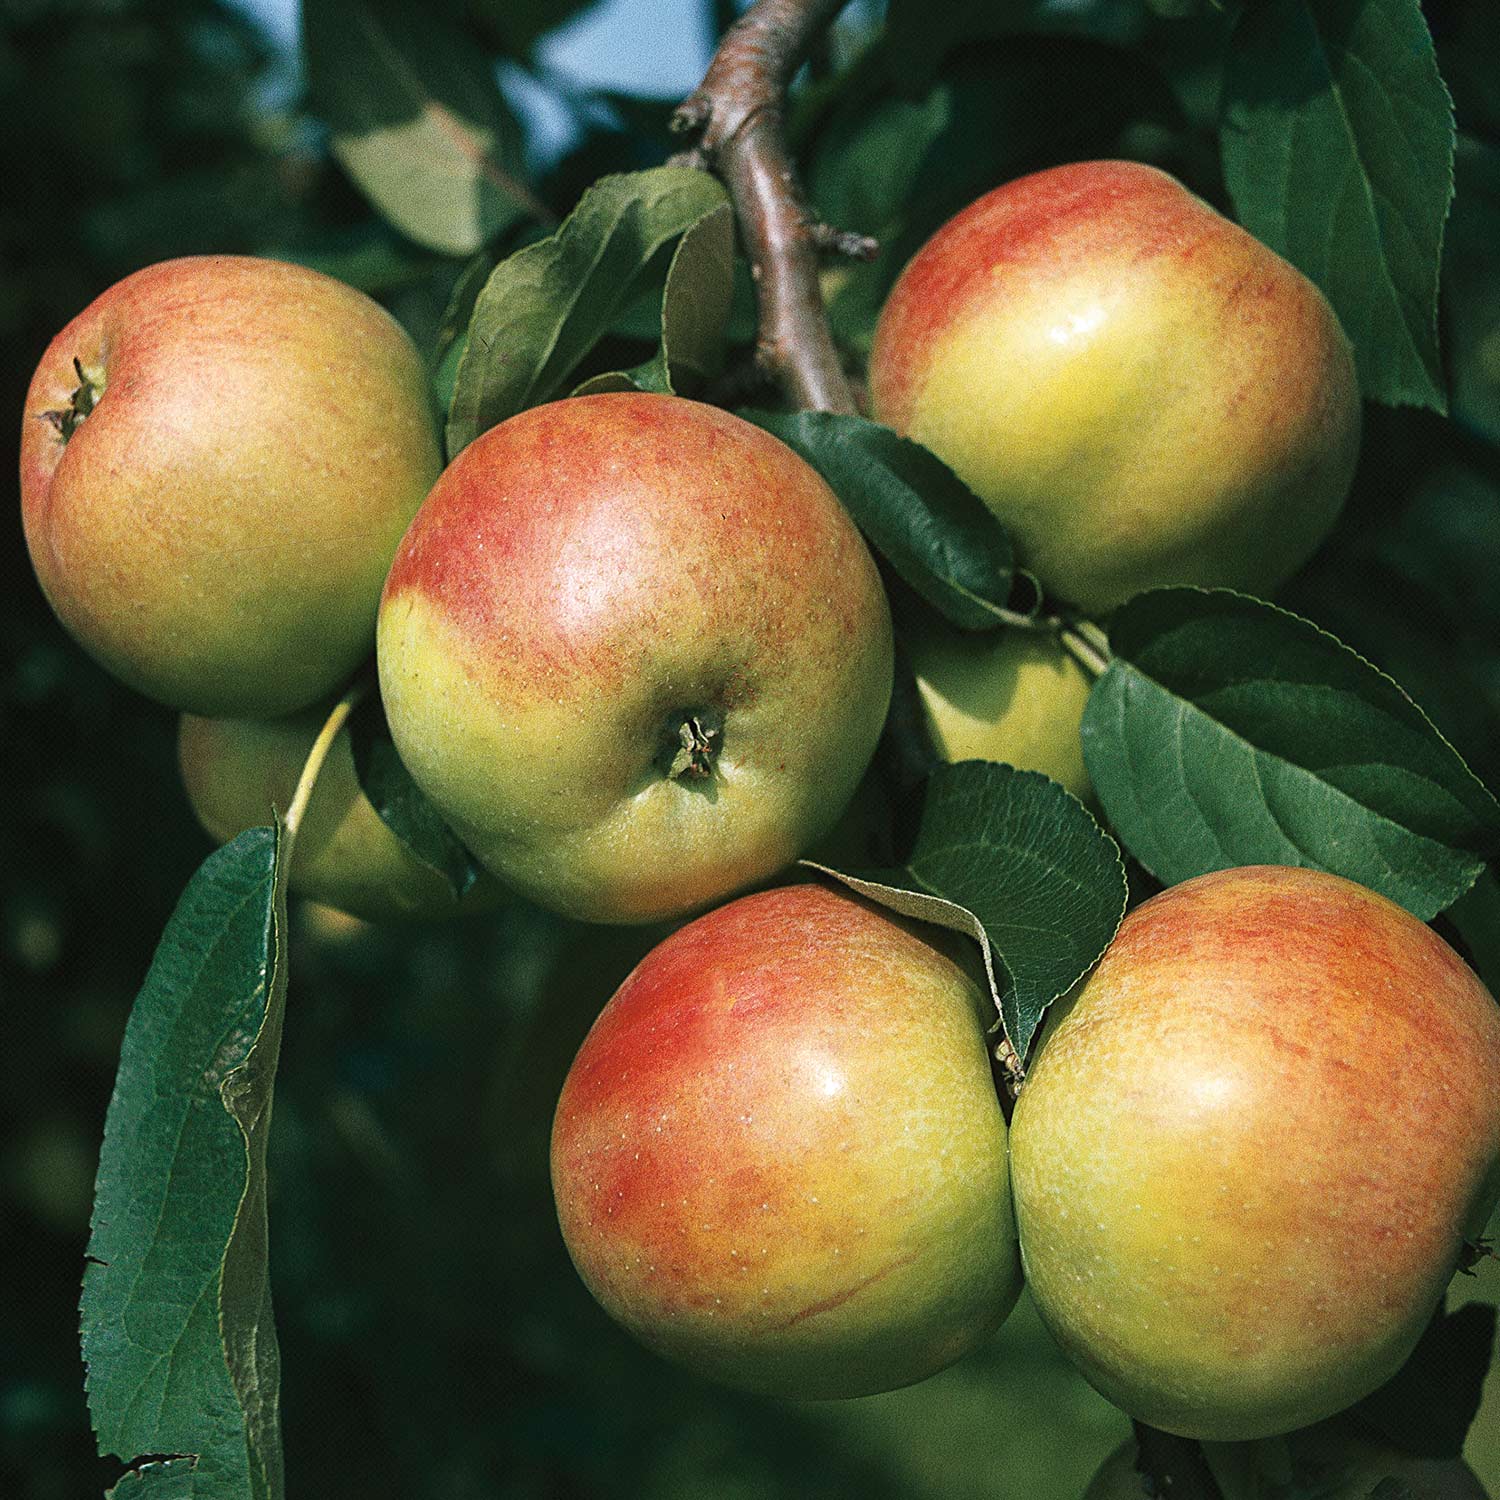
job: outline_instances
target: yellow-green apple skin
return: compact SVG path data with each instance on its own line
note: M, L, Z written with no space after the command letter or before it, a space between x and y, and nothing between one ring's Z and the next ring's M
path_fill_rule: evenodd
M1012 181L981 198L938 230L900 275L877 323L869 375L874 415L943 457L1011 530L1020 558L1050 593L1092 612L1106 612L1140 589L1167 584L1225 585L1260 593L1271 591L1306 561L1329 530L1350 485L1361 431L1359 395L1350 346L1325 298L1301 273L1162 171L1132 162L1102 160L1058 167Z
M365 295L321 273L273 260L211 255L162 262L130 275L102 294L58 334L35 371L26 400L20 463L24 534L41 587L64 625L99 662L132 687L171 706L202 715L273 718L334 692L370 652L380 592L395 546L442 466L422 359L400 325Z
M1049 635L1016 628L984 633L958 631L927 610L902 620L901 638L911 662L933 745L946 762L985 758L1044 773L1081 799L1090 801L1094 791L1083 760L1079 726L1094 679Z
M1100 962L1052 1021L1018 1099L1010 1132L1016 1209L1027 1279L1046 1324L1097 1390L1136 1419L1183 1436L1229 1441L1286 1433L1340 1411L1388 1379L1411 1351L1500 1188L1500 1007L1443 940L1401 908L1355 883L1310 869L1243 867L1192 879L1145 902L1128 916Z
M445 877L416 858L379 816L359 786L348 729L343 729L333 741L295 836L288 885L293 892L365 920L379 922L437 918L498 905L503 898L497 882L483 875L459 901ZM196 817L210 836L224 843L247 828L268 824L274 807L284 813L289 808L305 762L329 710L323 706L275 721L225 720L182 715L179 728L179 761L184 785Z
M1286 1435L1285 1453L1215 1454L1215 1463L1254 1475L1252 1493L1260 1500L1370 1500L1385 1479L1395 1479L1409 1500L1488 1500L1482 1483L1464 1460L1419 1457L1378 1441L1337 1420ZM1137 1466L1137 1447L1134 1439L1128 1439L1101 1464L1086 1492L1083 1500L1148 1500L1152 1493Z
M852 523L820 476L780 442L729 413L674 397L629 393L575 398L528 410L483 434L445 472L402 542L386 585L378 629L379 680L393 738L413 777L483 863L527 897L581 920L635 923L685 914L770 876L800 855L838 820L870 760L890 700L892 661L890 614L874 563Z
M870 1394L915 1382L949 1365L989 1336L1013 1307L1021 1285L1006 1158L1006 1131L985 1042L994 1007L963 967L908 925L848 894L802 884L743 897L693 921L652 950L617 991L583 1043L560 1095L552 1136L552 1178L562 1233L583 1280L609 1313L650 1348L715 1381L781 1397L834 1398Z

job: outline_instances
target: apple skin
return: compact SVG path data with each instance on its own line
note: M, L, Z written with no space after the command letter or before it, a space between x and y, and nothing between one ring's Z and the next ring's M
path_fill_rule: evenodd
M1395 1478L1412 1500L1488 1500L1484 1488L1472 1469L1462 1459L1436 1459L1416 1456L1379 1442L1337 1420L1287 1435L1289 1470L1284 1483L1261 1473L1255 1493L1262 1500L1369 1500L1384 1479ZM1146 1480L1137 1468L1137 1444L1132 1437L1120 1445L1099 1467L1083 1500L1148 1500Z
M1021 1287L1006 1160L1006 1131L985 1043L995 1008L963 967L905 923L849 894L802 884L746 896L695 920L653 949L618 990L583 1043L561 1092L552 1136L552 1178L562 1232L580 1276L609 1313L650 1348L712 1379L766 1395L839 1399L888 1390L926 1378L978 1345L1009 1314Z
M1455 1270L1465 1237L1477 1235L1500 1188L1500 1007L1438 935L1396 905L1350 881L1304 868L1248 867L1202 876L1160 894L1130 913L1099 964L1051 1020L1012 1117L1012 1172L1024 1265L1043 1319L1092 1385L1134 1418L1183 1436L1232 1442L1287 1432L1343 1409L1385 1381L1410 1353Z
M1093 788L1084 763L1079 727L1094 679L1049 635L1016 628L984 633L958 631L927 610L902 619L901 638L911 661L928 728L936 749L946 762L985 758L1044 773L1083 801L1093 800Z
M1141 589L1168 584L1222 585L1268 593L1305 562L1328 532L1350 486L1362 416L1350 346L1325 298L1301 273L1160 170L1131 162L1102 161L1057 167L1012 181L979 199L937 231L898 278L877 324L869 375L874 416L943 457L1010 529L1022 561L1051 593L1092 612L1105 613Z
M493 909L504 900L502 888L486 874L458 901L445 877L416 858L379 816L360 788L347 727L335 737L304 813L293 848L288 887L293 893L371 922L437 919L468 911ZM209 719L184 714L179 725L179 765L189 801L204 831L222 843L248 828L269 823L273 806L285 812L291 803L306 759L330 711L326 705L275 721Z
M483 434L449 467L418 515L395 557L381 608L377 645L382 695L396 746L414 778L482 862L521 893L572 918L638 923L683 914L775 874L838 820L870 760L889 702L892 666L891 618L877 571L856 529L819 475L777 440L727 412L674 397L625 393L571 399L528 410ZM673 766L679 731L690 718L713 732L709 752L696 767Z
M62 622L86 650L125 683L170 706L203 715L273 718L335 692L370 651L380 591L395 547L442 464L422 359L396 321L365 295L321 273L273 260L211 255L159 262L114 284L59 333L36 369L27 397L21 447L22 508L27 545L43 591ZM75 358L98 392L95 406L65 439L59 423L79 385Z

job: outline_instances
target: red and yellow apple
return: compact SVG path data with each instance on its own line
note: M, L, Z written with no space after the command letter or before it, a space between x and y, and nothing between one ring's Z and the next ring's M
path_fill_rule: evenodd
M1006 1163L1006 1132L985 1040L994 1005L962 965L910 925L842 891L806 884L746 896L697 919L653 949L614 995L584 1041L560 1094L552 1137L552 1181L564 1239L584 1282L614 1318L651 1348L715 1380L766 1394L817 1399L863 1395L915 1382L955 1361L998 1327L1019 1295L1020 1277Z
M1062 1004L1019 1095L1010 1132L1016 1212L1028 1282L1047 1325L1096 1389L1135 1418L1175 1434L1214 1440L1248 1440L1304 1426L1341 1410L1385 1381L1410 1353L1457 1267L1465 1238L1478 1233L1500 1189L1500 1007L1453 950L1405 910L1359 885L1320 871L1250 866L1203 876L1162 893L1131 912L1093 973Z
M62 330L41 359L27 395L21 452L22 519L33 564L48 601L80 644L123 681L168 705L200 714L269 717L297 710L337 689L371 650L379 594L396 545L442 465L422 359L398 323L365 295L319 272L271 260L214 255L167 261L137 272L111 287Z
M1094 679L1050 635L1015 628L986 633L959 631L932 612L912 610L902 619L901 638L910 658L929 731L939 753L948 763L969 759L988 759L1047 774L1080 799L1091 800L1094 791L1083 760L1079 727Z
M1137 163L1103 160L1058 167L1010 182L981 198L938 230L900 275L877 323L869 375L874 415L944 458L1010 529L1021 559L1050 592L1091 612L1107 611L1140 589L1167 584L1227 585L1255 592L1271 591L1307 560L1331 527L1352 478L1360 431L1359 395L1350 347L1327 301L1301 273L1166 174Z
M415 780L484 864L520 892L567 915L594 921L650 921L696 910L787 866L837 821L869 762L889 704L892 651L889 611L874 564L853 524L818 474L774 437L721 410L668 396L615 393L560 401L513 416L472 443L445 472L399 547L383 597L378 632L379 679L393 738Z
M370 922L434 918L498 905L503 896L495 880L483 875L459 901L446 877L418 859L380 817L360 787L347 728L334 738L297 830L289 872L290 891ZM209 719L184 714L179 727L179 763L189 801L200 823L212 837L224 843L246 829L269 823L273 806L284 813L290 805L305 762L329 711L326 705L275 721Z

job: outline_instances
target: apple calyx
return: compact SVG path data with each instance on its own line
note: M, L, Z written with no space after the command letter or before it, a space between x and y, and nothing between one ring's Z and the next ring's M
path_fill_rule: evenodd
M104 392L104 378L102 370L85 370L79 358L74 355L72 363L80 385L71 393L68 408L47 410L38 414L39 418L53 426L65 445L76 430L94 409Z
M722 726L704 712L695 712L684 716L669 735L663 753L671 752L666 774L673 780L704 780L711 776L722 738Z

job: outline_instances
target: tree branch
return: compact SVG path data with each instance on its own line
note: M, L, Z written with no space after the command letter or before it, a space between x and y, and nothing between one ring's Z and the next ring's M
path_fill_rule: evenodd
M700 86L681 104L672 121L673 130L701 132L699 145L678 160L715 171L731 194L755 284L758 307L757 361L798 408L854 414L857 408L827 324L818 276L818 249L828 248L867 259L874 253L874 243L858 235L845 235L812 222L798 188L785 139L784 112L787 87L815 38L843 6L844 0L758 0L726 34Z

